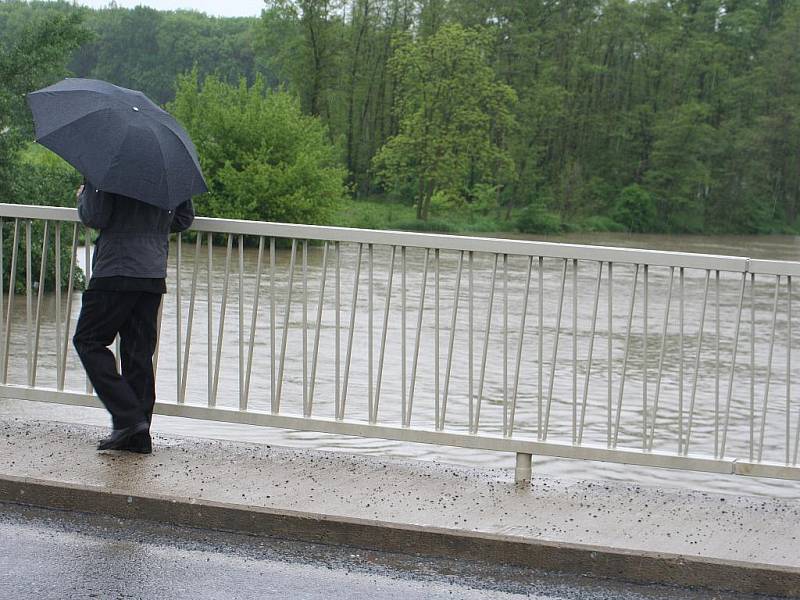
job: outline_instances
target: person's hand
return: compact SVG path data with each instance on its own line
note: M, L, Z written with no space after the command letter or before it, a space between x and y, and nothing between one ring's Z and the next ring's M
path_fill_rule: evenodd
M83 191L84 190L84 186L82 183L77 189L76 194L76 198L78 198Z

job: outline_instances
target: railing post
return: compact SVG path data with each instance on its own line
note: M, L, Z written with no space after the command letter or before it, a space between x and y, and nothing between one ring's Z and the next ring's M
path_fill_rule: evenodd
M515 479L515 484L525 484L530 483L532 474L532 456L531 454L516 452Z

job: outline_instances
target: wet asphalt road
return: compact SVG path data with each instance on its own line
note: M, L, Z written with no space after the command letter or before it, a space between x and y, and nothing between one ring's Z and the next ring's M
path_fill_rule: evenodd
M93 598L112 599L238 599L285 598L294 600L369 599L437 600L446 598L501 600L523 598L543 600L747 600L764 597L623 584L472 562L426 558L193 529L100 516L32 508L0 503L0 598L29 599Z

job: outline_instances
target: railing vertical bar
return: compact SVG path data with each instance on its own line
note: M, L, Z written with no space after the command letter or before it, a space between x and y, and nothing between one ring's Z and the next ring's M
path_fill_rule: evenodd
M785 422L786 430L786 440L785 461L788 466L790 460L791 434L791 410L792 406L791 399L791 360L792 338L792 277L787 275L787 346L786 369L786 411Z
M685 275L683 266L679 268L679 349L678 358L679 362L678 413L678 455L682 454L683 448L684 424L684 351L683 347L684 343L684 316L685 312L684 301Z
M575 444L577 440L577 419L578 407L577 372L578 368L577 353L578 338L577 331L578 309L578 262L575 258L572 262L572 443Z
M340 420L344 418L348 386L351 361L353 340L354 336L356 312L360 279L360 273L362 258L363 244L359 242L357 252L355 274L354 280L350 314L348 338L347 349L345 361L342 387L340 413L336 418Z
M572 444L574 445L578 438L578 261L573 258L572 265Z
M392 245L387 285L387 289L384 307L384 313L381 340L375 395L375 405L373 413L373 422L377 422L377 417L379 405L382 381L386 342L388 334L388 324L391 305L391 300L393 284L393 279L396 251L396 247Z
M340 406L341 402L340 391L341 365L341 361L340 357L341 353L340 334L341 328L340 302L341 280L341 258L340 241L335 242L336 261L335 266L335 308L335 349L334 353L335 371L335 383L334 396L335 402L334 415L338 419L341 412Z
M202 249L202 234L198 232L196 237L196 241L190 298L187 320L185 346L183 356L183 360L180 392L177 400L179 404L185 402L191 345L194 316L200 260Z
M494 255L493 267L490 286L486 321L479 379L475 420L473 429L473 420L470 418L470 433L477 433L477 428L479 421L483 395L487 359L494 299L494 294L496 282L496 277L499 255ZM472 403L470 399L470 408ZM470 417L472 412L470 409Z
M706 270L703 300L701 311L700 323L698 329L698 337L691 396L690 401L689 416L686 437L686 442L684 446L684 455L688 454L693 424L697 386L700 368L700 361L704 328L710 276L710 270Z
M303 414L309 417L308 386L308 303L308 240L302 240L302 294L303 298L302 305L302 372L303 396Z
M474 279L473 274L474 268L473 252L469 250L468 255L468 375L468 404L469 408L468 423L469 431L474 433L477 429L476 424L476 411L473 386L474 372L474 330ZM493 295L494 291L494 284L490 293ZM498 260L496 254L494 259Z
M611 448L612 424L613 381L613 264L610 260L608 263L608 282L607 317L608 321L607 354L607 408L606 437L607 447Z
M247 404L245 389L245 380L246 376L245 371L244 332L244 270L244 235L239 234L238 239L238 301L238 373L239 410L242 411L246 410Z
M640 266L637 262L635 266L634 276L631 293L627 326L625 349L619 387L613 443L613 447L616 447L618 442L621 418L622 406L626 376L627 365L628 361L633 320L633 316L635 308L635 300Z
M775 338L779 300L780 275L775 277L775 283L772 322L770 338L770 344L768 356L766 380L764 390L764 398L761 419L759 438L758 462L761 462L763 457L765 430L768 408L768 402L772 371L772 364L774 352Z
M730 422L730 411L733 394L733 387L735 372L737 355L744 294L746 279L746 272L743 271L738 304L732 353L732 358L728 386L724 423L720 451L720 457L724 457L727 439L727 434Z
M791 278L789 278L789 292L788 296L789 308L789 330L787 358L787 380L790 380L792 374L791 371L791 345L792 347L791 310L792 299L791 290ZM800 451L800 411L798 411L798 419L795 434L795 448L792 461L792 464L796 466L798 462L798 454ZM790 381L787 381L787 397L789 396L790 388Z
M581 410L578 433L576 442L578 446L581 444L585 425L586 410L588 402L588 394L591 371L593 359L593 350L596 334L596 327L602 278L603 262L598 262L598 271L593 305L592 318L592 327L590 335L586 370L583 391Z
M182 309L181 286L182 260L182 235L179 231L176 236L176 297L175 301L176 305L176 388L177 396L180 402L182 386L182 372L181 368L182 362L181 348L182 340Z
M451 316L449 342L448 343L448 353L446 366L444 387L442 399L441 414L439 421L440 430L444 428L449 390L450 378L456 330L457 318L460 296L461 280L463 268L464 251L460 251L453 300L453 307Z
M244 400L244 410L246 410L249 402L249 396L255 340L255 334L257 326L257 318L259 309L261 285L264 248L264 237L259 235L259 240L256 270L256 276L253 305L252 309L249 336L248 355L245 379Z
M218 390L219 376L221 368L221 357L224 334L224 330L226 315L228 290L230 275L230 264L232 255L233 241L233 235L228 233L227 241L225 265L220 313L216 346L216 353L211 402L211 406L215 406L217 397Z
M308 416L312 415L315 387L320 342L321 326L324 303L324 297L326 284L329 242L325 241L323 244L322 269L319 293L319 297L315 327L315 332L310 382L309 397Z
M12 252L9 275L8 299L6 309L7 309L5 323L4 332L3 371L2 369L3 383L7 382L10 344L10 340L12 331L12 317L15 294L16 278L19 238L19 218L14 218L14 231L12 241Z
M538 261L538 337L537 360L538 367L537 390L537 439L542 440L543 410L543 338L544 334L543 319L543 300L544 296L543 277L543 257L539 256Z
M374 278L374 258L373 243L368 244L368 338L368 403L368 418L370 423L375 423L374 410L374 390L373 385L374 381L373 376L373 318Z
M661 386L665 356L667 335L669 323L669 316L673 289L674 277L674 267L670 267L669 281L661 334L661 344L659 356L659 364L653 406L653 412L651 420L651 432L648 446L648 450L652 451L654 443L655 434L655 430L657 422L657 414L659 403Z
M751 273L750 276L750 388L749 411L749 460L753 462L755 454L755 383L756 377L755 354L755 321L756 317L755 286L755 273Z
M406 248L404 245L401 249L401 417L401 421L405 426L405 416L407 411L406 372L406 312L407 308L406 303Z
M56 221L54 236L54 285L55 299L56 363L56 387L61 379L61 342L62 332L61 309L62 300L61 277L61 223ZM0 258L0 307L2 307L2 259ZM2 221L0 218L0 248L2 245ZM1 258L2 251L0 251Z
M645 264L643 268L644 272L643 279L643 313L642 317L643 339L642 368L642 449L644 452L647 447L647 427L648 405L648 377L649 373L648 342L649 318L649 265Z
M523 295L523 301L522 310L520 318L519 337L517 347L514 376L513 393L511 403L509 420L507 426L504 422L504 435L509 436L513 436L520 374L522 357L522 350L523 346L531 277L533 261L533 257L528 258L527 270Z
M36 321L35 336L33 348L33 355L31 379L30 386L35 386L37 373L41 323L42 300L46 283L47 257L49 250L49 237L50 221L45 220L44 226L42 246L42 254L40 264L40 270L37 294L36 313L35 319Z
M795 448L792 463L796 467L798 463L798 457L800 454L800 412L798 412L798 419L796 428L795 433Z
M403 416L403 427L410 427L415 389L417 369L421 337L427 282L430 249L426 248L425 250L423 272L421 284L420 296L415 337L414 350L408 399L407 412ZM435 423L438 428L438 386L435 397ZM437 320L436 333L438 337L438 318ZM438 364L436 370L438 373Z
M77 259L78 224L74 222L70 258L70 264L68 272L67 295L67 303L65 315L64 336L61 342L62 346L61 357L61 370L58 385L58 390L62 392L65 382L66 368L66 364L68 353L69 335L71 324L71 319L73 288L74 270L76 265ZM58 317L59 321L61 317L59 313Z
M549 422L551 410L554 385L557 355L563 308L563 303L566 281L567 266L568 260L563 258L561 281L555 328L552 357L550 376L548 384L548 391L547 402L545 410L542 440L546 441L549 430Z
M435 290L434 299L435 308L434 313L434 328L435 332L434 341L434 377L435 399L435 430L441 429L440 418L441 411L440 392L440 255L440 251L437 247L434 252L434 286Z
M26 232L25 241L25 255L26 289L25 293L26 299L26 362L27 366L26 375L28 385L33 386L33 366L32 321L33 312L32 301L32 224L31 220L26 220L25 225Z
M294 273L297 249L297 239L292 239L290 262L287 284L287 298L284 318L277 378L276 384L275 403L274 412L279 412L280 408L287 342L288 341L291 306L291 299L293 287Z
M506 426L508 414L508 254L503 254L503 296L504 300L503 305L503 414L504 436L506 432ZM476 433L477 431L477 421L476 423Z
M213 261L213 234L209 232L207 238L208 242L207 281L207 405L212 407L213 379L213 371L214 367L213 352L213 277L212 269Z
M720 423L720 381L720 271L716 269L715 274L715 429L714 433L715 445L715 458L719 457L719 445L720 441L719 437Z
M270 355L270 409L273 414L278 412L276 393L276 322L276 308L275 289L276 267L276 245L274 237L270 237L270 347L269 351Z

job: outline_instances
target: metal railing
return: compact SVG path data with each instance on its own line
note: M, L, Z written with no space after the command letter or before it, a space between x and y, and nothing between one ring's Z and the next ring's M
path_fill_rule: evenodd
M518 453L518 479L529 478L531 454L726 473L799 479L800 405L791 395L799 373L792 361L792 278L800 274L800 263L721 256L524 241L198 218L185 243L179 234L170 254L169 292L162 306L157 414ZM97 406L70 342L79 302L72 284L80 253L88 270L91 248L79 238L83 228L74 209L0 204L0 269L12 281L0 293L0 397ZM39 286L33 284L32 224L42 235ZM25 303L8 292L24 259ZM46 277L49 249L60 257L63 245L70 257L68 267L57 260L49 285ZM11 241L11 257L2 256L3 239ZM54 285L68 271L67 284Z

